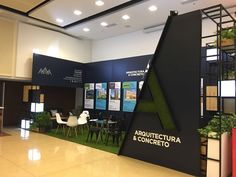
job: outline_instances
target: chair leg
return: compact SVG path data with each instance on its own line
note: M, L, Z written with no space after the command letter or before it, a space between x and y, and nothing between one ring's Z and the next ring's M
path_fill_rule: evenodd
M68 128L67 136L68 136L70 131L71 127Z
M89 137L90 133L89 131L86 139L86 142L88 142Z
M58 130L60 126L60 125L59 123L56 130L56 135L58 131Z
M74 127L76 138L77 136L77 127Z
M120 136L118 135L116 135L116 140L117 146L119 146L119 142Z
M106 142L106 146L107 144L108 146L109 134L107 134Z
M82 124L81 130L82 128L81 134L83 135L84 124L83 126Z
M64 124L62 126L62 132L65 136L66 132L66 128Z

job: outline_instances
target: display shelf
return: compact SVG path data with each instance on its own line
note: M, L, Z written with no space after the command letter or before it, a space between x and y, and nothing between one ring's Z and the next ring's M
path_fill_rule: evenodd
M202 37L202 43L204 48L206 52L202 54L201 61L201 66L205 66L202 70L201 76L203 79L203 84L202 89L203 95L200 97L203 102L203 107L201 111L204 114L200 116L200 121L204 121L203 125L206 125L216 113L220 116L220 123L218 131L222 134L221 125L221 119L222 115L228 112L235 111L231 113L235 113L236 107L236 100L235 96L225 96L222 90L224 85L222 81L226 81L235 80L235 71L236 67L235 56L236 50L235 43L235 39L232 44L223 45L222 38L222 31L229 28L235 28L236 24L235 20L227 10L221 5L216 5L202 10L203 13L202 18L205 19L207 18L215 24L215 34L205 34ZM224 154L225 154L224 149L226 146L227 139L225 135L218 138L207 138L205 143L208 150L210 142L210 146L214 147L214 155L218 158L214 158L211 156L213 152L211 149L206 153L206 157L201 155L201 162L206 163L206 173L201 176L211 177L212 175L215 177L224 177L228 175L230 169L225 167L228 162ZM214 87L214 94L209 93L210 87ZM209 99L214 99L214 105L210 105ZM207 108L214 108L214 110L209 109ZM212 146L211 143L216 144ZM207 53L207 50L211 52ZM228 155L226 152L226 156Z

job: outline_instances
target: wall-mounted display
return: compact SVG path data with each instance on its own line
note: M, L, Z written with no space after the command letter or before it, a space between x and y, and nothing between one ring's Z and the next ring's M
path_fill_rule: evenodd
M96 88L95 86L96 90L96 109L102 110L106 110L106 106L107 90L107 83L96 83Z
M110 82L109 85L109 105L108 109L111 110L116 111L120 111L120 99L121 95L120 97L121 82Z
M90 109L94 109L94 83L85 83L84 88L84 108Z
M134 109L136 104L137 94L137 82L135 81L131 81L133 82L123 82L122 86L123 90L123 111L126 112L133 112Z

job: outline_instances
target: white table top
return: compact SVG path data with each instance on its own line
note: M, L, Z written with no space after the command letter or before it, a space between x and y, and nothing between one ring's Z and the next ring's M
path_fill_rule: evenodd
M0 107L0 109L4 109L4 107Z

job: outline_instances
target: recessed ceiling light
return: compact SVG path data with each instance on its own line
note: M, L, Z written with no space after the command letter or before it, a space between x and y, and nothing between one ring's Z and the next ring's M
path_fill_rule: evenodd
M153 5L148 8L150 12L151 11L152 12L157 10L157 6Z
M181 3L182 4L186 4L191 3L199 0L182 0Z
M104 4L104 2L100 0L98 0L94 3L98 6L103 6Z
M123 14L122 19L126 20L130 19L130 16L128 15L124 15Z
M91 30L88 28L83 28L83 31L88 32Z
M105 27L109 25L108 24L107 22L101 22L100 25Z
M82 12L78 10L74 10L73 14L74 13L76 15L81 15L82 13Z
M64 22L63 19L59 18L58 18L55 20L59 23L63 23Z

